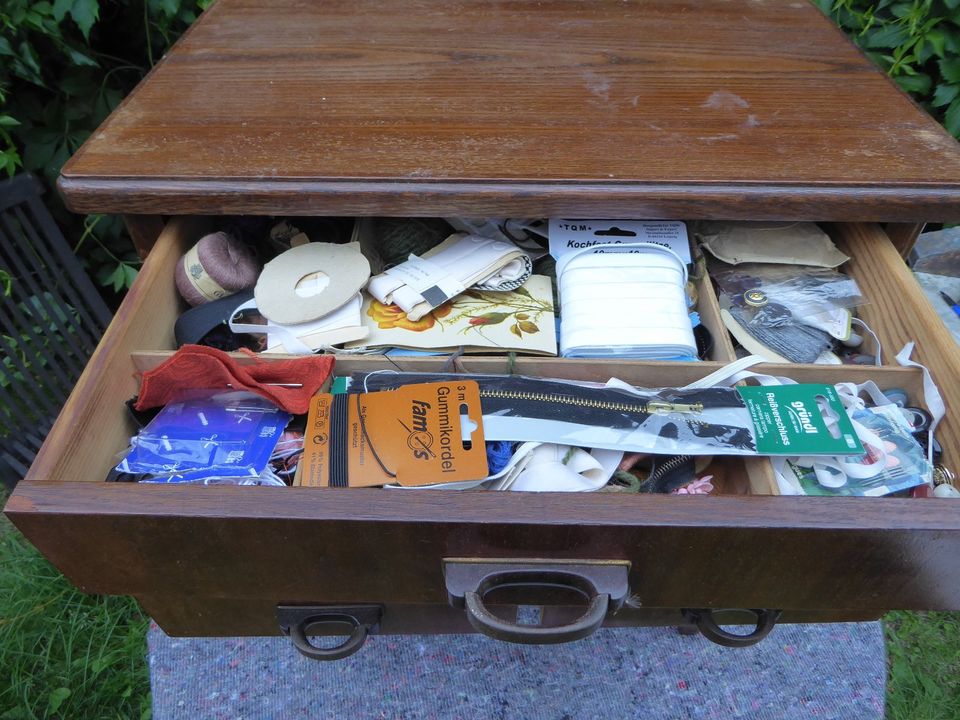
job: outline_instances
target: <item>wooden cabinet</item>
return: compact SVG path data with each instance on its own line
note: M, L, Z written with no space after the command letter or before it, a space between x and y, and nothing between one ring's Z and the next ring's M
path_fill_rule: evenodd
M960 609L960 507L947 500L778 497L765 460L732 461L722 495L706 497L128 485L102 482L133 431L122 403L137 392L136 373L156 365L174 349L173 320L183 309L173 282L173 266L214 217L221 214L784 219L825 221L867 299L860 313L880 336L888 363L907 341L917 341L916 357L930 367L950 410L938 433L947 466L960 471L960 353L899 256L910 240L900 224L887 232L878 224L960 219L960 147L850 45L825 17L805 2L597 2L488 0L306 3L219 0L65 167L60 188L74 211L124 213L146 258L142 271L6 512L31 541L84 591L136 595L169 634L254 634L278 632L277 605L383 605L383 632L440 632L466 629L462 611L449 607L444 561L609 562L625 566L631 596L611 624L682 623L682 609L761 608L783 610L783 622L875 618L888 609ZM685 384L718 368L730 350L721 348L713 361L693 364L522 358L516 373L605 381L612 375L647 387ZM888 366L777 366L774 372L801 380L868 380L923 396L920 370ZM503 357L464 358L466 371L505 371ZM377 367L381 359L340 360L338 371ZM436 371L442 360L403 360L405 367Z

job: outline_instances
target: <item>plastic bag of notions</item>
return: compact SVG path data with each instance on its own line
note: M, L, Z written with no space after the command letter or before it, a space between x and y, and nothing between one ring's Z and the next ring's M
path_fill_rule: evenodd
M754 263L741 265L727 269L714 269L712 276L718 287L721 310L726 324L733 334L746 346L752 341L760 347L746 347L756 354L768 355L770 351L790 362L812 363L838 343L848 342L856 335L852 332L853 310L865 301L855 280L834 270L807 266L790 266Z
M266 399L248 392L236 391L197 390L185 394L159 411L130 442L130 449L111 475L110 480L155 483L230 484L245 485L286 485L290 483L303 445L302 433L286 428L292 416L280 410Z

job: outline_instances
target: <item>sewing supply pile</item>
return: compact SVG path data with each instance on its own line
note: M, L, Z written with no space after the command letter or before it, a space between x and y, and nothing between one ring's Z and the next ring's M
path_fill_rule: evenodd
M200 485L221 484L480 492L596 492L692 495L761 493L829 496L948 495L954 489L933 433L946 408L925 368L922 393L848 382L803 383L750 370L759 362L847 363L880 362L878 342L866 355L863 334L873 335L853 313L866 301L855 280L838 270L847 259L815 224L693 223L674 221L466 218L281 219L225 219L222 227L186 250L172 280L188 306L175 323L178 351L141 375L140 393L127 404L138 431L108 477L110 481ZM513 356L521 354L585 358L690 362L712 358L713 340L700 315L710 312L715 330L727 326L743 358L683 387L639 387L615 378L617 365L590 364L594 382L464 370L458 362L463 353ZM391 356L448 354L424 372L405 371ZM356 365L336 374L341 358L383 356L378 365ZM899 364L914 367L909 347L896 357ZM720 304L700 305L712 293L712 278Z
M452 217L443 219L399 218L365 218L350 224L343 220L302 218L270 224L253 218L223 220L224 228L206 236L186 251L176 269L177 288L191 307L179 317L174 330L178 345L200 344L225 350L249 349L257 352L300 355L315 353L405 355L429 355L459 353L557 355L568 357L693 361L710 357L713 338L698 314L699 284L706 275L701 255L693 253L685 223L677 221L492 219L474 220Z
M512 375L371 371L333 378L330 357L316 356L273 362L252 358L252 365L209 347L185 347L143 377L140 396L129 404L142 427L109 479L133 482L548 492L617 492L709 494L719 486L726 492L734 491L742 458L770 458L780 494L823 495L889 495L932 485L940 451L932 435L945 408L928 373L923 391L927 409L908 404L911 398L898 390L885 394L873 383L799 384L785 378L749 373L748 368L763 358L748 357L683 388L638 388L613 378L604 384ZM898 358L908 365L911 347Z
M268 229L254 220L227 221L228 228L205 236L185 253L175 272L178 290L192 308L179 317L174 331L179 345L200 344L231 351L244 347L257 352L302 355L320 352L354 354L432 354L448 352L509 352L556 355L555 312L551 278L533 274L534 260L546 253L525 236L519 244L498 231L494 237L455 230L455 226L475 228L454 218L448 221L411 219L370 220L349 224L308 219L276 223ZM510 226L522 233L535 222ZM482 224L475 229L490 233L492 228Z
M693 235L709 257L708 270L718 290L723 323L734 338L741 353L760 355L770 362L824 364L882 364L881 348L874 332L855 315L856 308L865 302L856 281L836 269L850 259L837 249L828 235L813 223L701 222L694 224ZM865 343L865 334L873 341Z

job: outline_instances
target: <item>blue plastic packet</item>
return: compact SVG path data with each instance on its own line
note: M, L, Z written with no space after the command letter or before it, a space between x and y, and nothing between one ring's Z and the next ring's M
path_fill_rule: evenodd
M214 477L258 477L265 468L284 429L292 416L278 409L269 400L245 391L205 392L168 404L131 442L131 449L116 469L124 473L149 474L152 478L141 482L179 483L194 482Z

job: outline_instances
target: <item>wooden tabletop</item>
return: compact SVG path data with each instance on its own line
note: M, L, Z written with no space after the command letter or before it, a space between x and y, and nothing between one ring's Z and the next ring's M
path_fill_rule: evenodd
M960 146L867 61L813 5L798 0L218 0L64 168L60 189L76 211L181 214L215 213L770 218L833 220L960 220Z

